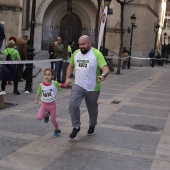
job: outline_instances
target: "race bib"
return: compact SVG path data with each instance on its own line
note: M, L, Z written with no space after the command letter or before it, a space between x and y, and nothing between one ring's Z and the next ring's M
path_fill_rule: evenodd
M47 92L42 91L42 97L44 101L49 101L53 99L53 97L51 91Z
M77 60L76 67L76 69L83 70L89 70L89 60Z

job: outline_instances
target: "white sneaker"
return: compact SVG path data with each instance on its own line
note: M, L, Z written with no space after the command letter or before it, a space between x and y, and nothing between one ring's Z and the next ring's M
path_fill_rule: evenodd
M0 91L1 96L2 95L6 94L6 91Z
M27 94L31 92L27 91L26 91L23 93L27 93Z

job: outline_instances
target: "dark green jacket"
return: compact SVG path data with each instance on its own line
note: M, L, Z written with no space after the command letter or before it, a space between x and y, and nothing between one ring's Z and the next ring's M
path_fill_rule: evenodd
M56 42L55 41L54 48L54 58L57 59L62 58L63 60L64 56L64 45L63 44L59 44Z

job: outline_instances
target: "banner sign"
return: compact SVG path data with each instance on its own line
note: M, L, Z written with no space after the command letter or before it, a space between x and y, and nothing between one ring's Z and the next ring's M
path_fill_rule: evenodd
M104 30L107 18L108 8L108 6L105 6L102 16L101 21L99 34L98 41L98 50L100 50L100 48L103 37Z

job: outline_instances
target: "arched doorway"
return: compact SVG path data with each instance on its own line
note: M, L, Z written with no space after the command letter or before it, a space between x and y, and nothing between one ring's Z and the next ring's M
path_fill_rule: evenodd
M72 13L72 22L71 26L72 30L71 36L71 40L75 42L74 43L75 48L78 48L78 40L82 33L82 23L80 19L76 14ZM59 35L61 36L63 43L67 41L66 38L67 21L67 15L65 15L62 19L60 23L60 31Z

